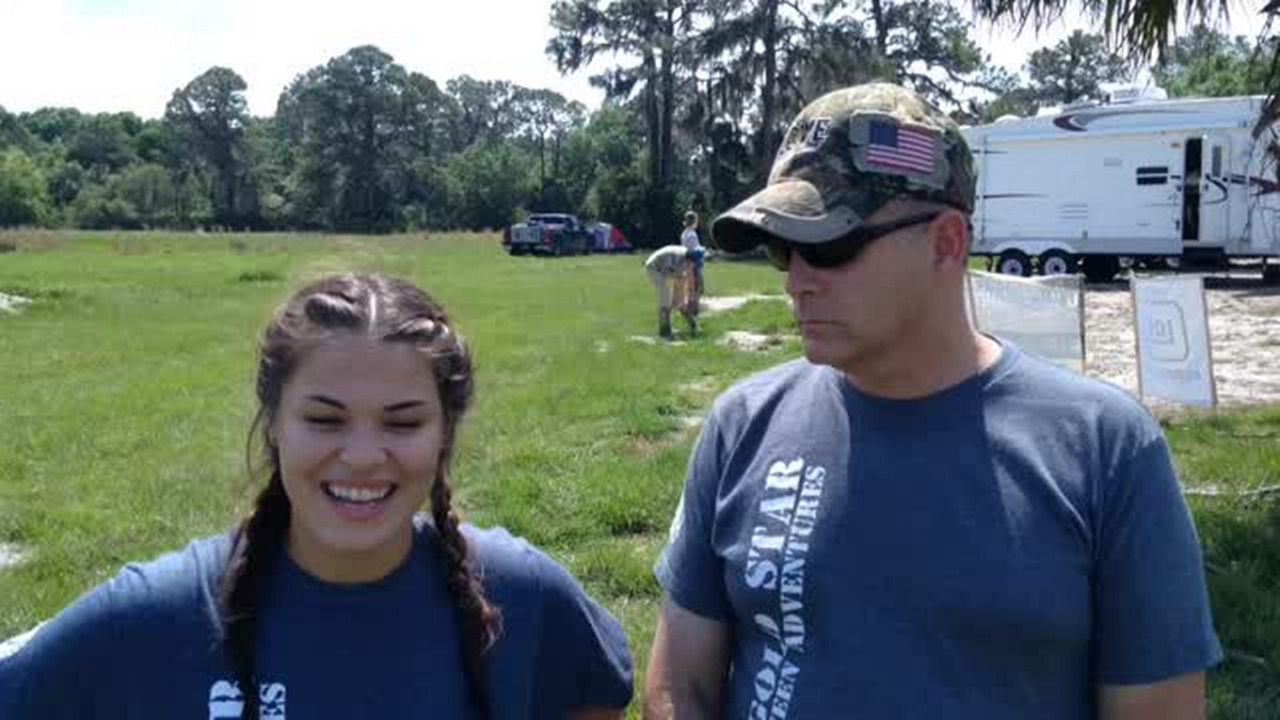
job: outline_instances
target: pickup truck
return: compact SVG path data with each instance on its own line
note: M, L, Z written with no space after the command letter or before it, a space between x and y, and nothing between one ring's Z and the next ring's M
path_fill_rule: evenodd
M556 213L541 213L532 215L524 222L511 226L504 231L502 243L511 255L542 253L555 256L589 254L594 239L590 230L573 215Z

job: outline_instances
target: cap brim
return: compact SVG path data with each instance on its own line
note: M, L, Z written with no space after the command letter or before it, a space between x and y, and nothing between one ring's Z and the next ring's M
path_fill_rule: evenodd
M711 230L713 240L718 248L732 253L745 252L770 241L780 239L792 243L815 244L827 242L848 233L862 223L862 219L851 209L845 206L838 206L829 210L823 208L819 191L810 183L803 180L788 180L770 185L720 216L713 222Z

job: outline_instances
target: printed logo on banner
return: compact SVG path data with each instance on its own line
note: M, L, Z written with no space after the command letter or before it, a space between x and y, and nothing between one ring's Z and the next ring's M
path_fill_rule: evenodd
M1140 390L1144 401L1151 398L1191 405L1211 406L1216 404L1216 391L1213 374L1209 328L1202 279L1197 275L1153 278L1135 277L1131 285L1137 335L1137 349Z
M1186 319L1180 306L1171 301L1152 301L1148 307L1146 335L1151 339L1150 351L1153 359L1163 362L1182 362L1187 360L1191 354L1187 336Z

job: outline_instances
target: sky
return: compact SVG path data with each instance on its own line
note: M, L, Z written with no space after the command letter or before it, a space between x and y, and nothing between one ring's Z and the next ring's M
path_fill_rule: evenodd
M552 0L0 0L0 105L14 113L46 106L71 106L87 112L130 111L144 117L159 117L172 93L215 64L232 68L246 80L250 113L272 115L279 93L295 76L358 45L375 44L408 69L424 73L441 84L461 73L488 80L507 80L530 87L547 87L595 108L603 96L588 84L588 72L562 78L545 54ZM1057 29L1039 34L978 25L975 37L996 63L1017 70L1031 51L1054 42L1087 23L1070 16ZM1261 26L1258 0L1238 0L1228 30L1253 37Z

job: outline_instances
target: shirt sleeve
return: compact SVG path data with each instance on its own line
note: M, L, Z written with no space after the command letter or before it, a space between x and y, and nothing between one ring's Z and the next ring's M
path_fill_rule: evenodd
M0 658L0 717L61 719L92 717L115 704L109 696L117 685L126 643L120 642L125 624L125 612L119 601L121 588L128 580L118 577L85 594L48 622L39 626L22 641L15 641L11 656Z
M724 560L715 550L712 539L718 492L724 459L725 444L713 409L705 423L690 459L682 494L670 527L668 544L660 555L655 567L655 576L671 601L680 607L710 619L727 622L733 619L724 580Z
M540 565L539 573L542 596L542 636L537 655L534 690L536 702L532 705L537 718L566 718L573 710L588 708L625 708L630 702L633 692L633 664L624 630L616 618L591 598L574 578L564 568L541 552L534 550Z
M1137 452L1127 466L1121 465L1111 484L1104 488L1095 562L1094 608L1095 664L1100 684L1146 684L1205 669L1221 661L1222 652L1213 627L1200 544L1164 439L1158 435Z

